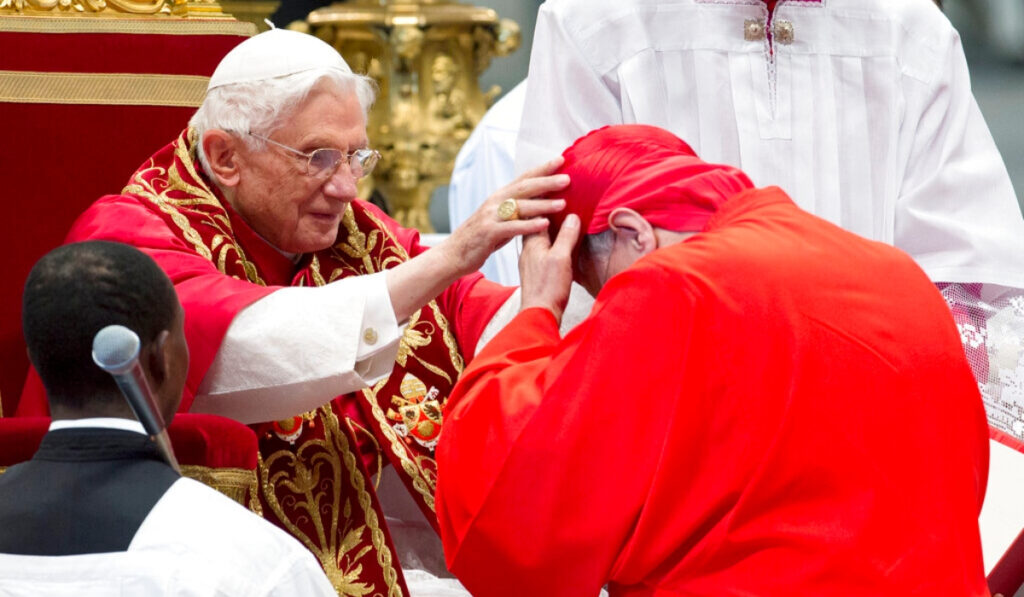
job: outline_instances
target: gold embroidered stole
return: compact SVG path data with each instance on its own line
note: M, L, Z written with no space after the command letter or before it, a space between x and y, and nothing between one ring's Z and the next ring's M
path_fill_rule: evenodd
M358 393L358 403L372 434L432 525L437 529L434 501L437 473L434 451L442 429L442 409L463 368L463 360L448 321L434 299L410 317L401 339L393 371L389 377ZM321 285L350 276L371 274L388 269L408 260L409 255L387 226L372 212L359 203L353 203L343 216L343 228L334 247L308 257L301 283Z

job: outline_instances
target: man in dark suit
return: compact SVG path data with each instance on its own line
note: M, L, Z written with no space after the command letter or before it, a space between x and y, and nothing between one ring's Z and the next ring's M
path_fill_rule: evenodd
M312 555L291 537L210 488L179 476L163 459L134 416L111 376L91 362L93 336L106 325L120 324L134 331L141 340L139 362L165 420L171 420L181 398L189 357L183 330L183 311L170 281L150 257L127 245L101 241L65 245L43 257L29 274L23 298L23 325L29 355L46 388L53 421L34 458L0 475L0 593L7 595L83 595L101 588L136 594L199 595L216 588L223 595L335 595Z

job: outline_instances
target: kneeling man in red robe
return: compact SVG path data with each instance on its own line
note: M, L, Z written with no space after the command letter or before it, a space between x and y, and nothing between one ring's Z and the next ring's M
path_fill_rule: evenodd
M551 233L526 240L521 263L523 310L470 364L449 400L438 454L437 510L449 567L475 595L596 595L606 584L612 597L650 595L987 595L977 520L986 485L988 449L985 413L950 313L937 289L905 253L857 236L799 209L779 187L757 189L737 168L703 163L681 140L658 128L615 125L586 135L564 153L567 208L551 225ZM572 278L597 296L591 315L562 340L557 326Z

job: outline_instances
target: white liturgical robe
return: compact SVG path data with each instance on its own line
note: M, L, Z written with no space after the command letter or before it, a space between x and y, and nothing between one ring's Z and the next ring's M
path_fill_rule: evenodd
M740 166L758 186L780 185L805 209L864 236L896 245L911 254L935 282L989 283L1024 289L1024 225L1006 169L973 97L959 35L932 2L921 0L867 0L779 1L770 23L762 0L551 0L540 8L531 57L529 81L516 157L519 172L554 156L586 132L607 124L640 123L664 127L688 142L703 160Z
M477 125L457 155L449 185L449 207L450 225L453 230L469 218L490 195L513 180L515 176L515 147L526 89L525 80L512 89L491 107ZM518 267L518 240L513 240L493 253L480 270L488 279L506 285L516 286L520 283Z
M44 556L0 554L0 594L9 597L78 597L162 595L181 597L283 597L287 596L332 597L336 595L314 556L295 539L210 487L188 478L181 478L173 483L155 504L138 529L126 551L62 556ZM143 433L139 422L117 419L83 419L72 421L54 421L50 430L90 427L118 429Z

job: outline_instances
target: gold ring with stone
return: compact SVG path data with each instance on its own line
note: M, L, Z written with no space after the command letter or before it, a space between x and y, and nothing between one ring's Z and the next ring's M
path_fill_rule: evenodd
M513 198L502 200L497 209L499 219L503 221L519 220L519 209L517 200Z

